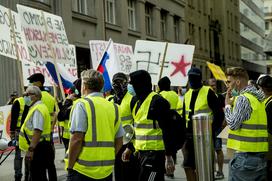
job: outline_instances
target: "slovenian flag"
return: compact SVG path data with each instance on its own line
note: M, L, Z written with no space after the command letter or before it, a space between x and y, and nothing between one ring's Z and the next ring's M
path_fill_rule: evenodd
M116 56L113 44L113 41L110 39L107 46L106 50L105 50L100 62L100 63L97 68L97 70L103 74L104 82L104 89L103 87L104 92L110 91L112 88L111 81L114 74L118 73L119 67Z
M73 87L73 83L76 79L76 77L73 77L65 68L62 64L57 63L58 69L62 83L64 90L64 91L66 94L68 93L70 88ZM45 65L54 81L58 86L58 80L55 67L53 63L48 61Z

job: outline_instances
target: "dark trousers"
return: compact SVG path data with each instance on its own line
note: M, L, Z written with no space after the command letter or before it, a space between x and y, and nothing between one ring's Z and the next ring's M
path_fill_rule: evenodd
M112 174L111 174L107 177L103 179L94 179L86 176L74 170L69 170L71 171L68 171L67 181L112 181Z
M39 142L36 147L33 154L33 159L30 163L30 170L31 180L34 181L38 180L41 181L47 181L47 173L45 172L49 171L48 172L49 181L57 181L57 177L56 170L54 163L54 151L53 146L50 142L46 141L41 141L43 142Z
M114 168L114 171L115 181L137 181L138 172L137 171L137 165L136 161L137 161L134 155L132 153L129 162L124 162L121 160L122 154L125 150L127 146L125 145L123 145L116 156Z
M22 165L23 157L21 157L21 149L20 151L19 146L16 146L15 151L14 163L15 179L16 181L19 180L17 181L21 180L22 176Z
M67 151L69 146L69 142L70 140L62 137L62 139L65 149L65 154Z
M164 181L165 165L165 152L163 151L140 151L138 155L139 162L140 166L140 173L139 171L138 181Z

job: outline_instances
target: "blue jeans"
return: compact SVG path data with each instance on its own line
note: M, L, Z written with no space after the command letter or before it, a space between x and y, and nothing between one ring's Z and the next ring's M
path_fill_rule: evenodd
M229 181L265 181L266 179L266 174L267 170L266 169L267 164L266 166L265 154L263 153L235 153L234 157L229 163Z

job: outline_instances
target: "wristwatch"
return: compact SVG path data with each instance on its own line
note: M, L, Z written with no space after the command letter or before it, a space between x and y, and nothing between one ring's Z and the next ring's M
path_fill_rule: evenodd
M28 149L29 152L33 152L34 150L34 149L31 145Z

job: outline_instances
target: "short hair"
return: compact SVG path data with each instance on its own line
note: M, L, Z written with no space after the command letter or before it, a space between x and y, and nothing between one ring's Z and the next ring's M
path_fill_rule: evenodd
M104 85L104 81L103 76L100 72L92 69L87 69L89 70L82 71L81 74L82 83L86 86L87 86L87 88L94 91L99 92L101 91Z
M232 68L228 68L226 72L227 77L228 76L231 76L235 78L242 78L248 80L249 78L247 71L243 68L241 67L230 67Z
M34 95L40 100L42 96L40 88L36 86L30 86L26 89L26 93L30 93Z

